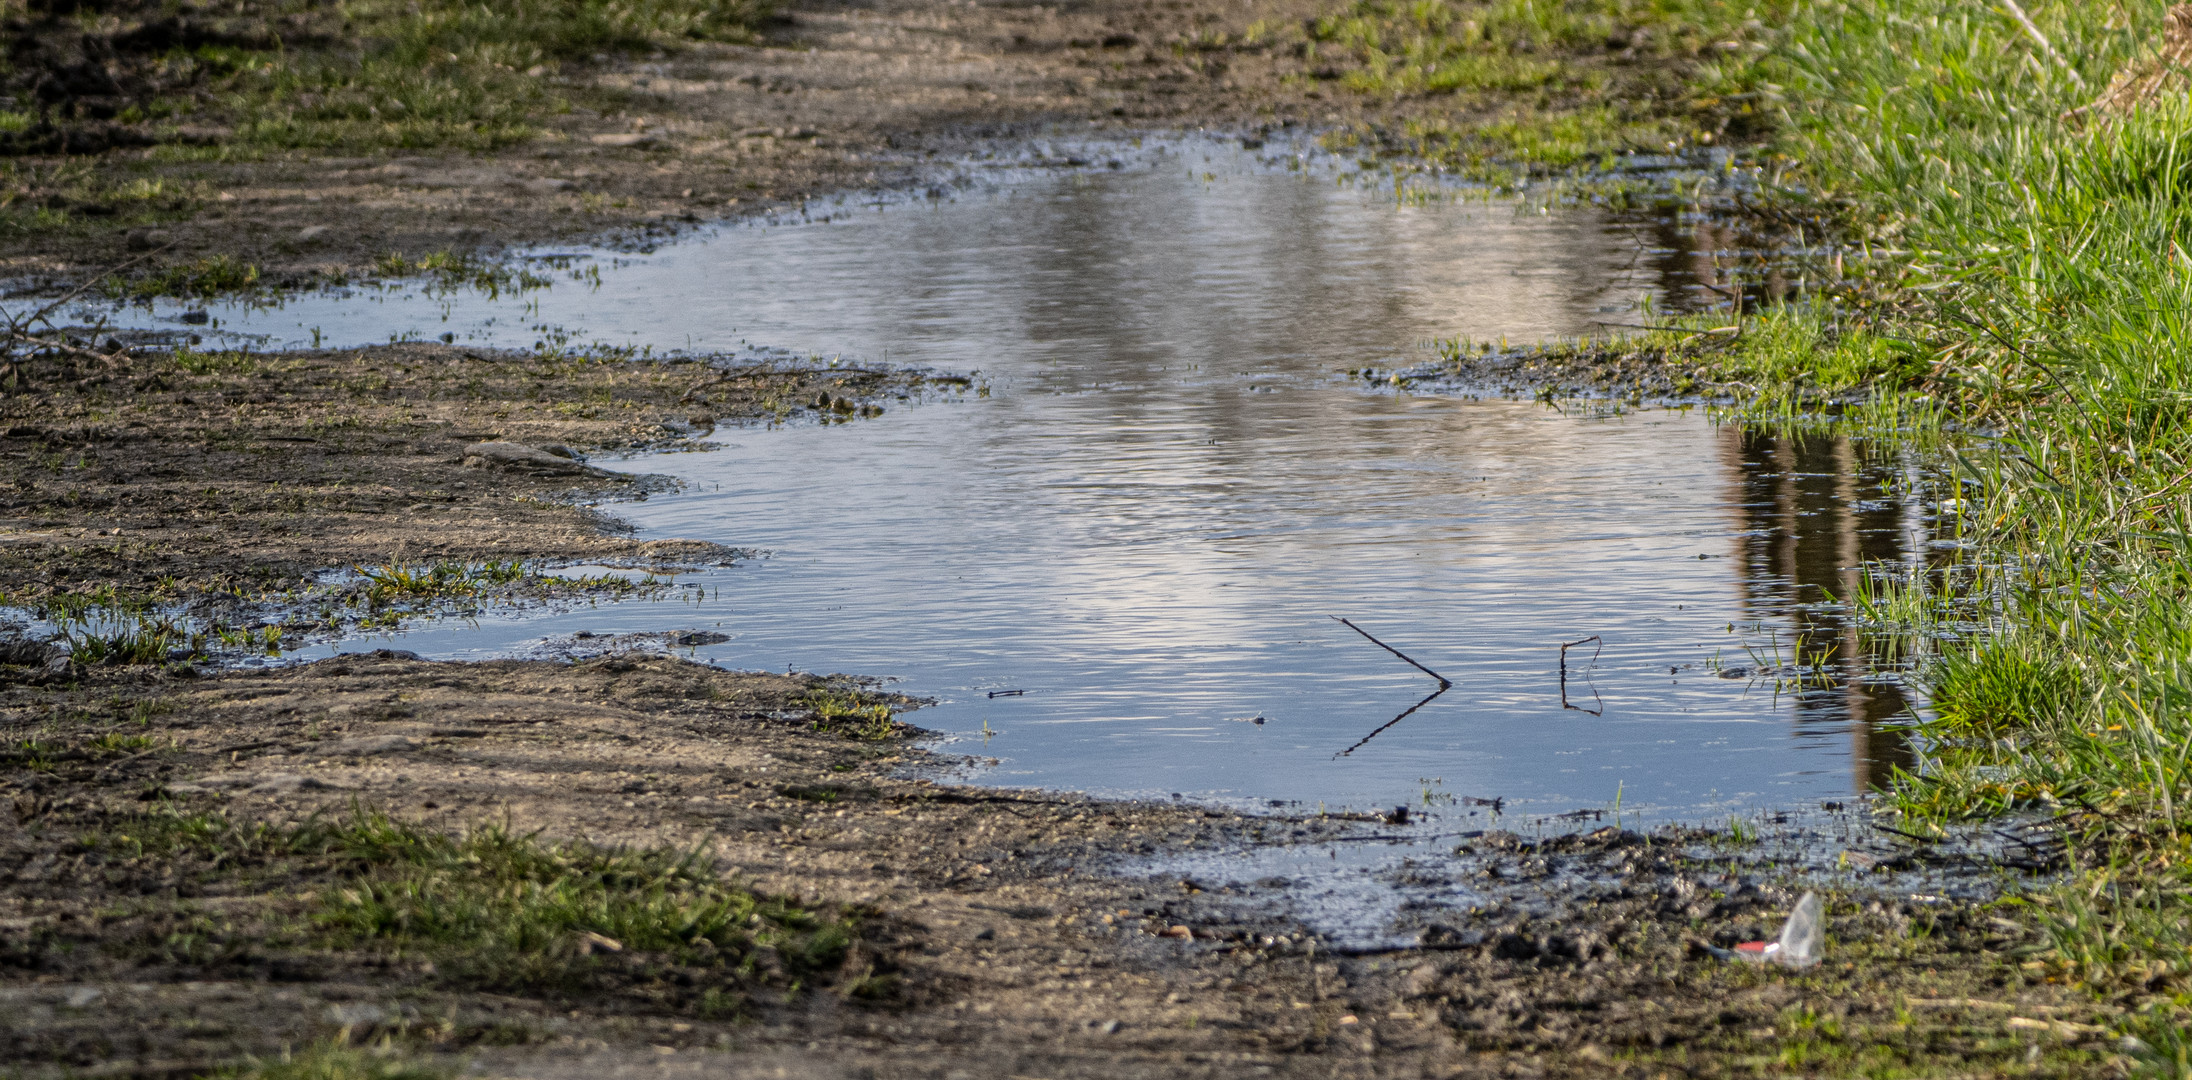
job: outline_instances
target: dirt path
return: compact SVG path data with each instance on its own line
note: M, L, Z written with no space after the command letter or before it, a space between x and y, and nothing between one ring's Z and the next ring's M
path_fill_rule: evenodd
M1897 873L1925 871L1915 854L1834 894L1830 963L1802 972L1728 964L1709 950L1770 933L1796 897L1785 868L1710 837L1611 832L1540 844L1495 832L1422 876L1440 891L1415 948L1348 956L1269 903L1292 883L1153 878L1126 860L1157 851L1330 840L1376 823L1263 817L1043 793L956 791L916 777L933 764L887 716L905 706L850 678L725 672L671 658L677 637L560 643L573 659L443 665L392 654L225 674L214 665L306 636L591 588L540 579L540 563L583 560L655 566L738 557L715 544L633 541L587 503L648 490L578 460L593 450L692 446L720 423L845 423L976 389L951 373L870 373L476 352L434 345L268 355L83 340L12 367L0 417L0 589L72 627L73 650L10 638L0 661L0 904L0 1069L27 1077L203 1074L235 1064L261 1076L425 1080L468 1067L487 1076L1111 1077L1753 1075L1761 1071L2085 1075L2121 1068L2098 1006L2072 1001L1999 957L2026 942L1976 904L1913 899ZM703 44L660 59L604 60L573 75L624 95L621 115L575 110L516 148L343 158L110 151L97 159L17 159L11 181L61 223L8 235L0 275L71 280L134 255L143 280L254 268L275 283L384 273L536 243L618 238L643 245L703 221L784 207L828 191L902 183L1004 137L1439 119L1451 99L1334 94L1338 69L1252 27L1290 27L1327 7L1294 0L1097 0L1081 5L804 4L759 46ZM153 220L131 220L108 195L136 183L177 194ZM298 598L320 572L345 566L386 573Z
M658 60L605 61L571 77L629 102L612 114L557 116L544 136L499 152L398 152L364 159L281 152L234 162L171 162L150 151L112 151L90 163L111 178L187 193L169 221L134 228L100 227L118 212L86 195L75 224L0 241L0 277L72 276L158 247L159 255L135 273L227 254L278 282L374 273L386 255L487 254L512 246L609 238L644 245L700 222L782 208L829 191L907 184L936 160L992 147L997 137L1040 133L1060 136L1206 127L1252 131L1282 124L1332 126L1368 118L1394 120L1451 112L1446 98L1385 101L1326 90L1291 43L1258 45L1243 40L1251 24L1292 26L1329 8L1312 0L1111 0L1069 5L986 5L888 0L879 3L800 3L768 30L768 46L700 45ZM63 162L30 160L21 197L68 205Z

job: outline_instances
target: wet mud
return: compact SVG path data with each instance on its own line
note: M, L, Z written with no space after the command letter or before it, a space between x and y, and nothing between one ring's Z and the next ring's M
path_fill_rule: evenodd
M551 659L438 664L391 651L262 670L223 670L192 656L107 665L32 644L0 654L0 936L0 1067L22 1077L197 1075L337 1041L493 1076L1732 1076L1774 1071L2092 1076L2125 1070L2105 1004L2069 995L2019 959L2040 943L1989 906L2053 864L2046 841L1963 849L1871 832L1848 844L1686 831L1466 830L1377 879L1409 900L1383 941L1326 932L1298 903L1298 879L1151 872L1160 857L1357 844L1391 826L1363 816L1266 813L934 783L956 760L913 746L918 703L851 676L730 672L682 659L669 632L648 642L554 644ZM927 181L932 162L1011 134L1216 126L1244 132L1427 116L1438 100L1367 101L1327 94L1296 58L1237 44L1250 21L1322 14L1301 5L1116 4L1084 9L804 5L770 31L778 48L723 46L589 73L633 100L623 115L577 114L541 143L510 152L236 161L135 158L126 133L28 151L104 150L123 174L195 193L142 223L62 191L63 157L22 159L52 175L22 193L96 224L12 239L4 273L40 289L137 257L147 273L219 255L250 261L275 285L377 273L388 254L478 253L570 239L647 246L712 219L790 210L820 193ZM24 367L0 409L0 588L22 605L113 590L170 604L305 588L330 569L443 561L689 566L739 557L715 543L635 540L616 525L613 502L650 489L580 460L598 450L685 449L736 423L845 423L969 387L949 374L501 352L428 344L261 354L170 347L120 351L90 342ZM852 928L822 959L734 965L629 949L573 927L541 945L590 981L469 983L427 954L326 930L359 867L288 838L379 814L432 834L491 830L692 856L710 873ZM1707 343L1661 354L1509 353L1432 374L1516 392L1686 398L1716 392ZM1828 898L1827 961L1807 970L1730 963L1714 951L1769 936L1806 889ZM1902 704L1885 692L1850 706L1874 733ZM1215 30L1237 43L1213 51L1172 45ZM1797 569L1856 565L1839 553L1803 556ZM215 843L146 843L203 826ZM1903 760L1881 734L1867 769Z
M1292 0L1231 4L1187 3L1031 7L914 3L793 3L759 25L756 44L692 42L674 53L594 58L549 81L590 104L533 120L541 134L510 146L336 154L278 147L228 147L235 133L197 123L156 146L155 127L92 119L11 134L0 150L21 156L12 201L67 220L8 238L0 276L27 282L69 280L134 259L124 276L140 278L222 257L257 268L263 285L296 285L377 273L389 254L483 256L544 244L602 241L645 248L703 222L793 210L821 194L935 183L937 163L995 150L996 140L1032 135L1210 128L1256 131L1442 116L1452 104L1437 97L1378 101L1332 89L1333 72L1287 45L1253 41L1251 25L1294 25L1327 13L1326 5ZM131 112L129 96L162 93L163 49L178 32L262 46L301 32L295 16L243 6L179 20L128 2L100 5L104 50L69 17L18 23L24 77L56 89L90 73L111 112Z
M672 657L627 653L567 662L434 663L383 651L277 670L185 678L151 669L89 671L65 687L11 681L0 701L11 735L34 732L45 758L28 764L16 740L4 781L13 825L0 851L0 987L15 1017L4 1042L10 1069L23 1076L187 1074L317 1040L390 1038L423 1060L464 1060L483 1075L574 1076L584 1073L841 1076L1724 1076L1780 1065L2028 1069L2030 1075L2090 1075L2117 1059L2092 1006L1997 960L2032 940L1979 905L1941 895L1943 865L1970 883L2002 871L1886 836L1853 845L1899 854L1860 872L1794 874L1767 838L1614 829L1542 839L1486 830L1412 872L1467 900L1414 905L1415 941L1365 948L1332 941L1266 901L1290 883L1136 873L1144 853L1340 844L1383 823L938 786L913 774L940 762L907 744L910 701L874 696L899 714L889 732L833 730L816 700L879 692L847 678L727 672ZM857 932L826 970L724 972L661 955L601 954L587 991L505 978L483 992L447 957L315 932L349 880L340 860L158 847L159 821L218 819L289 830L370 812L436 831L503 829L692 854L736 882L842 912ZM1770 935L1803 889L1828 897L1826 962L1805 970L1727 962L1711 950Z

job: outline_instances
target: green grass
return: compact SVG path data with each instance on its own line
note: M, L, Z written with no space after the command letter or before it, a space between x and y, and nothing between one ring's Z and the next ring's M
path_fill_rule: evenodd
M216 255L185 265L176 266L126 279L118 277L108 279L105 290L110 298L141 301L161 297L197 298L250 291L259 283L260 275L257 267L225 255Z
M2131 1009L2139 1062L2162 1074L2192 1075L2192 845L2192 105L2181 90L2126 118L2065 118L2157 40L2164 4L2026 3L2037 26L2078 74L2052 59L2003 9L1956 0L1824 0L1778 9L1756 61L1688 68L1674 102L1700 103L1744 87L1764 114L1744 124L1769 139L1751 153L1781 165L1765 198L1817 223L1843 248L1849 277L1797 304L1684 319L1615 345L1545 351L1680 369L1680 391L1733 400L1728 417L1749 424L1834 428L1876 445L1932 451L1959 535L1973 546L1936 575L1871 575L1851 601L1861 622L1916 660L1933 714L1920 732L1923 774L1900 779L1893 804L1915 827L2022 812L2055 817L2074 841L2069 879L2029 893L2019 907L2046 932L2036 971ZM1569 49L1602 28L1597 4L1452 7L1366 3L1315 31L1362 62L1346 81L1362 92L1460 94L1491 86L1552 102L1619 90L1510 47L1519 28ZM1532 160L1583 162L1617 125L1609 118L1563 136L1541 124L1532 138L1574 147ZM1670 5L1657 9L1702 27L1713 17ZM1447 355L1458 364L1480 346L1453 341Z
M897 734L900 726L893 719L892 705L888 700L856 690L846 691L815 690L808 694L805 702L811 714L811 726L817 731L836 733L853 739L876 741L890 738Z
M490 149L531 139L554 117L571 112L576 102L606 103L614 96L588 87L581 75L598 57L663 54L697 42L751 42L770 10L767 0L517 0L489 5L468 0L348 0L327 5L288 0L248 0L219 9L191 11L199 25L219 28L202 43L179 43L148 55L132 47L117 54L129 82L149 88L129 99L113 119L151 133L169 160L207 160L295 148L348 151L435 147ZM93 0L76 18L35 25L33 31L61 38L80 30L109 33L174 13L139 0ZM17 64L38 63L46 53L18 49ZM0 115L0 127L32 124Z
M471 563L444 561L429 564L411 565L392 561L379 567L355 567L356 573L364 580L363 597L368 604L376 608L401 599L441 600L476 597L496 587L512 584L528 577L530 572L520 560Z
M1826 0L1793 8L1776 48L1752 77L1783 88L1770 150L1796 162L1783 197L1793 205L1830 208L1856 264L1862 305L1834 300L1745 316L1742 335L1726 345L1662 334L1646 344L1694 358L1744 392L1750 419L1812 415L1874 437L1905 437L1913 415L1955 434L1941 467L1968 488L1960 517L1972 548L1942 583L1878 581L1860 599L1867 622L1935 645L1921 672L1936 715L1923 731L1924 775L1901 782L1897 806L1918 821L1977 819L2017 810L2055 816L2072 835L2078 865L2067 883L2034 896L2028 909L2048 933L2045 972L2134 1009L2148 1064L2167 1074L2192 1072L2181 1028L2192 1011L2192 554L2192 152L2192 110L2181 95L2125 119L2078 123L2063 119L2157 36L2163 4L2027 3L2035 23L2080 74L2060 68L2001 9L1953 0Z
M1251 37L1281 42L1298 34L1306 81L1329 80L1346 91L1377 97L1449 97L1457 106L1444 118L1412 121L1399 130L1342 136L1339 145L1367 145L1472 173L1545 172L1588 167L1616 154L1675 150L1753 138L1769 128L1778 88L1765 78L1762 60L1796 4L1783 0L1744 5L1695 0L1359 0L1298 30L1257 27Z
M435 958L445 977L488 988L568 993L614 983L665 981L697 987L690 999L727 1002L739 984L773 964L796 975L825 972L842 961L853 939L849 922L725 883L699 856L662 850L620 850L579 843L551 844L491 826L460 838L419 831L384 818L361 818L330 834L334 844L362 864L362 872L321 894L317 923L338 944Z
M58 641L67 648L74 662L90 665L111 664L155 664L165 662L177 649L192 655L204 647L204 634L193 631L183 619L143 609L119 606L90 609L54 623Z
M185 813L169 810L116 819L80 840L83 848L130 860L168 860L200 889L221 892L228 881L276 900L270 923L229 925L212 953L250 941L263 949L429 963L434 980L444 985L553 997L606 994L631 996L691 1014L736 1014L760 988L789 989L834 980L858 937L860 912L759 893L724 878L704 856L665 848L620 848L582 842L553 842L490 824L454 836L367 811L288 827L239 821L222 812ZM858 981L873 978L873 971L845 973Z
M423 277L429 279L433 288L444 290L469 289L486 294L491 300L506 291L528 291L550 286L552 279L521 268L516 269L476 258L442 251L415 258L392 252L383 256L375 263L376 272L388 277Z
M133 176L85 157L59 160L0 159L0 234L66 233L172 221L181 218L212 194L203 182ZM5 118L11 114L0 114L0 130L6 130Z

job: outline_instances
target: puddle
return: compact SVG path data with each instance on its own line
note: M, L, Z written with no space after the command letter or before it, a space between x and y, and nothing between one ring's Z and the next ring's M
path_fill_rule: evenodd
M667 349L764 349L980 373L962 399L896 404L875 420L727 432L723 450L596 463L675 476L683 488L616 508L644 534L765 548L766 558L679 575L677 599L434 625L400 634L400 647L443 658L515 655L586 635L700 631L728 639L680 650L727 666L886 675L940 703L916 717L976 759L960 780L1304 809L1416 806L1425 828L1469 828L1472 797L1525 817L1619 807L1629 821L1699 820L1861 794L1904 755L1889 725L1907 706L1895 685L1869 675L1861 645L1820 602L1846 593L1865 560L1924 560L1935 531L1906 462L1864 460L1846 443L1781 441L1714 427L1696 410L1573 417L1537 404L1367 391L1348 371L1421 362L1435 337L1528 340L1588 334L1692 290L1628 223L1586 208L1545 215L1471 198L1414 199L1229 145L1192 143L1126 153L1119 169L1033 172L952 198L839 208L810 223L732 228L645 256L597 259L599 282L498 299L405 293L303 298L276 310L215 309L219 329L293 343L434 338L525 348L550 339ZM1333 620L1342 616L1454 683L1434 698L1435 681Z

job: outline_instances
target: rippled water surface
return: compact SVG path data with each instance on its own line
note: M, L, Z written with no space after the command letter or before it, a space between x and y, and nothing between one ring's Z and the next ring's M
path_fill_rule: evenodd
M1134 156L1119 169L1033 175L947 200L841 210L829 222L732 229L604 269L598 290L561 286L522 299L314 298L271 312L218 312L226 328L289 340L370 341L411 334L525 347L553 325L579 337L671 349L758 346L976 372L987 396L897 405L877 420L719 432L723 449L625 462L687 481L681 491L616 508L645 534L766 548L768 556L697 575L704 603L641 603L410 632L403 646L442 656L508 655L556 634L703 627L733 635L697 654L735 667L873 673L940 702L913 719L993 763L968 767L969 782L1363 808L1409 802L1465 817L1473 798L1540 815L1621 804L1631 815L1688 818L1857 793L1900 752L1882 725L1906 707L1893 687L1863 679L1852 638L1814 608L1826 589L1845 595L1865 559L1922 559L1932 530L1893 462L1864 462L1845 444L1750 437L1686 410L1578 417L1535 403L1410 396L1347 376L1350 369L1422 362L1434 336L1539 340L1627 320L1644 296L1680 293L1672 241L1584 210L1546 216L1470 199L1410 203L1315 168L1294 172L1237 150L1194 146ZM1789 658L1797 632L1834 655L1810 687L1755 672ZM1433 681L1332 619L1342 615L1454 682L1442 695Z

